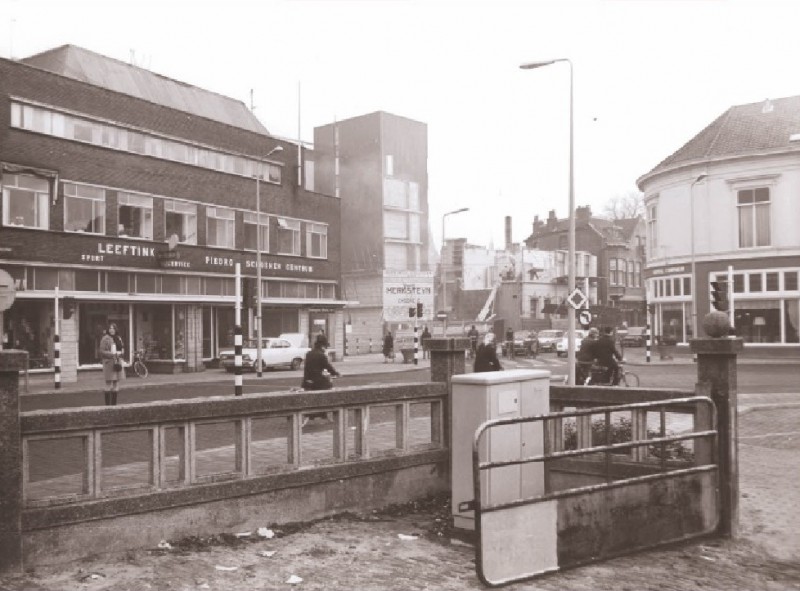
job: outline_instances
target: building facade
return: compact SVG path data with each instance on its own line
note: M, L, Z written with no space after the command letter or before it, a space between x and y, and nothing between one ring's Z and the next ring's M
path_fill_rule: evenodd
M427 124L384 112L377 112L314 128L315 183L318 189L341 198L343 224L346 229L341 236L342 296L349 302L346 312L346 328L351 351L378 350L385 330L409 332L408 308L420 302L424 305L422 322L429 323L433 317L434 278L428 215Z
M576 250L591 254L597 259L596 274L584 276L577 272L577 286L582 288L588 279L589 285L595 287L597 292L595 308L600 323L615 326L626 324L630 326L644 326L646 322L645 305L646 295L643 271L645 267L645 227L642 218L612 220L593 216L589 206L576 208L575 221L575 234ZM544 250L567 250L569 219L557 219L554 211L550 211L547 220L542 221L536 216L534 220L532 234L524 241L528 248Z
M655 333L668 334L685 343L694 335L703 335L702 319L710 310L710 281L732 277L732 317L737 335L744 339L746 350L774 352L799 350L800 339L798 335L800 254L800 199L800 96L731 107L690 141L638 180L639 188L645 193L648 259L646 270L648 289L655 306Z
M32 367L52 366L54 331L60 329L64 380L80 368L98 367L98 342L109 321L117 324L129 351L144 350L152 370L169 372L198 371L215 361L221 349L233 346L236 263L255 295L256 251L260 235L262 283L259 296L263 308L262 335L325 330L341 352L343 344L334 328L341 324L339 239L340 199L304 190L298 183L290 152L297 147L271 137L242 103L73 46L64 46L21 61L0 60L0 157L2 196L0 207L0 267L12 275L18 293L12 307L3 314L3 345L28 350ZM245 335L254 333L254 311L248 301L241 315ZM62 303L56 316L55 295Z

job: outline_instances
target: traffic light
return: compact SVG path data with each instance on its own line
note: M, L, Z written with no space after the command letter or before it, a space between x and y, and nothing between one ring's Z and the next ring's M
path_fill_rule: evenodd
M409 318L414 318L415 316L415 308L413 307L409 307Z
M416 314L418 318L422 318L423 314L423 304L420 302L418 302L416 308Z
M710 282L711 290L711 304L713 308L718 311L725 312L729 311L728 286L728 280L717 279L717 280Z
M247 308L252 308L257 306L255 279L244 277L246 278L242 278L242 307Z

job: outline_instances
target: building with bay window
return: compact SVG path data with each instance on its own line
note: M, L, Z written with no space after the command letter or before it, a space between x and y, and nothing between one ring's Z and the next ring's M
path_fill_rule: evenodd
M98 342L109 322L116 322L129 351L143 350L154 371L199 371L216 360L221 349L233 346L236 264L240 264L243 277L255 286L257 247L261 248L262 335L275 336L283 332L328 333L332 348L343 352L343 341L335 327L342 325L339 248L340 199L306 190L296 176L304 172L284 162L296 162L298 146L273 137L241 102L72 46L64 46L20 61L0 60L0 222L0 267L12 275L17 290L15 303L2 316L3 346L28 350L32 369L52 366L55 323L58 319L65 381L79 368L98 367ZM254 310L246 305L242 321L245 334L254 334ZM57 292L61 303L56 320L54 300ZM256 212L256 191L260 194L261 212Z
M710 281L732 275L732 304L735 330L751 353L797 352L800 347L799 325L800 301L797 278L800 273L800 199L800 96L733 106L674 153L637 181L645 195L648 257L646 273L650 301L655 304L655 333L686 343L694 335L702 335L702 319L710 310Z

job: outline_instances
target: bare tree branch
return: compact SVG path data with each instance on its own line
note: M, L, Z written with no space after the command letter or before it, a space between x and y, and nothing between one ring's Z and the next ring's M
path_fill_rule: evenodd
M616 195L610 198L603 207L602 212L603 217L613 220L628 219L637 217L644 214L644 210L643 193L632 191L628 193Z

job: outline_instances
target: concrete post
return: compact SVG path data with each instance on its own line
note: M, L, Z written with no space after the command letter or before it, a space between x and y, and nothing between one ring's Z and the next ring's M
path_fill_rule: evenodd
M692 352L697 356L698 386L710 385L710 394L717 407L718 453L720 488L720 523L717 533L730 537L736 537L738 532L739 510L738 427L737 402L737 378L736 361L737 355L743 348L742 338L698 338L690 341Z
M22 548L21 521L23 501L22 492L22 445L19 415L19 372L27 367L27 352L16 350L0 351L0 476L0 543L0 572L22 572Z
M431 356L431 381L438 382L445 382L449 384L452 376L466 373L465 366L465 353L470 344L469 339L465 337L451 338L435 338L431 337L427 341Z

